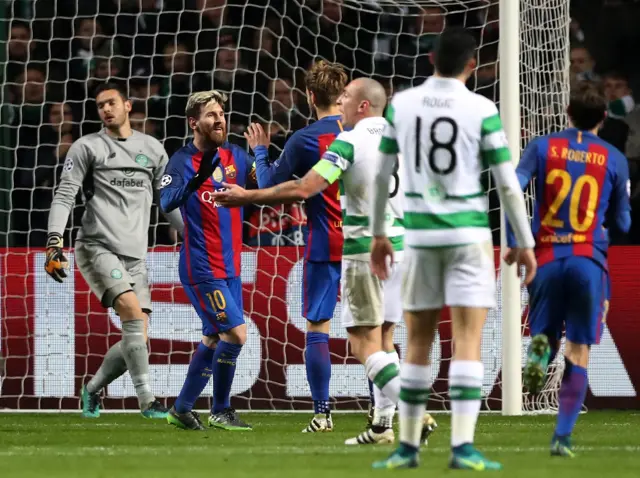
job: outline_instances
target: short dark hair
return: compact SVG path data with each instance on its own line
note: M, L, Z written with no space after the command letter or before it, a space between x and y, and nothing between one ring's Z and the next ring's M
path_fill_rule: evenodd
M586 45L586 44L579 42L575 43L572 43L570 47L570 50L576 50L580 49L584 50L588 53L590 54L589 50Z
M21 28L25 29L30 32L31 32L31 28L29 23L23 20L17 19L15 19L11 22L10 29L17 28Z
M437 73L445 77L454 77L460 75L464 70L467 64L475 55L477 44L475 39L472 34L463 28L459 27L446 28L438 39L433 51L434 57L434 65Z
M607 108L607 103L602 88L603 84L589 81L581 81L571 89L569 105L567 111L570 119L573 125L580 130L590 130L594 128L605 119Z
M628 83L628 78L625 74L620 71L617 71L613 70L615 71L610 71L606 73L603 75L603 79L607 79L618 80L624 81Z
M40 64L36 63L30 63L25 66L24 70L21 71L20 74L24 74L26 75L27 70L33 70L37 71L43 75L46 79L46 67Z
M109 90L113 90L117 91L124 101L128 101L128 92L126 86L117 82L109 81L103 83L98 86L95 90L94 98L98 99L97 98L101 93Z

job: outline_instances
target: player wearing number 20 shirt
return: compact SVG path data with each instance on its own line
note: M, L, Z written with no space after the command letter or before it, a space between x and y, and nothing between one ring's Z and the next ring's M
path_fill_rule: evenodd
M567 300L571 295L566 288L580 289L580 303L587 300L593 307L589 327L585 327L587 318L581 318L579 330L575 329L571 321L567 322L567 338L577 343L594 344L599 341L603 308L608 298L608 273L607 254L609 237L604 221L626 233L630 224L628 184L629 180L628 163L623 154L589 130L572 127L561 132L538 138L532 141L525 150L517 168L518 177L523 189L533 179L535 187L536 199L532 228L536 241L535 251L540 269L530 288L532 302L529 317L532 335L549 331L552 339L560 339L562 324L551 325L555 318L564 316L558 312L570 306ZM553 290L558 292L554 300L545 295ZM558 283L551 279L565 277Z
M606 113L606 103L602 94L595 85L584 83L572 89L568 112L571 127L564 131L535 139L527 147L517 168L520 184L524 188L534 179L536 202L532 228L536 241L535 251L540 268L529 288L530 300L529 321L532 343L523 376L525 385L534 394L543 387L547 367L558 349L563 329L566 337L564 374L559 393L559 413L550 451L553 455L572 456L570 437L586 394L589 347L599 342L608 309L610 290L607 259L608 227L614 227L626 233L630 226L629 183L628 163L623 154L596 135Z

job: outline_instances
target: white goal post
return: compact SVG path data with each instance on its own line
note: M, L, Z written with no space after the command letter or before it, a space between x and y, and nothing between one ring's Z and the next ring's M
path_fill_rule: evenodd
M502 259L506 250L506 233L504 209L500 207L501 221L500 273L502 280L502 371L503 384L502 389L502 415L521 415L523 410L521 357L522 353L522 326L521 287L516 265L508 266ZM520 1L500 0L500 38L518 39L518 41L499 41L500 113L506 133L513 163L517 165L520 155L520 40Z
M514 166L518 163L521 150L529 139L556 131L567 126L566 108L569 94L569 0L500 0L500 38L519 41L500 41L500 112L507 136ZM557 410L557 394L563 369L560 352L550 368L548 381L542 393L534 398L522 392L522 371L526 350L523 343L523 334L525 326L522 321L524 293L517 272L517 266L507 266L502 259L506 248L505 216L501 207L501 247L500 272L502 283L502 415L519 415L525 412L542 413ZM524 126L521 119L528 113Z

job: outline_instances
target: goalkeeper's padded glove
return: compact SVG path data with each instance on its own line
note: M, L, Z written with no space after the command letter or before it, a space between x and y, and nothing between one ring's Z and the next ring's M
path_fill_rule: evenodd
M197 191L207 179L211 177L216 168L219 164L221 159L218 155L216 159L217 147L216 149L203 153L197 173L192 177L188 184L189 192Z
M63 245L63 240L61 235L56 233L49 233L47 240L47 245L45 269L48 275L58 282L62 283L67 276L68 262L62 251Z

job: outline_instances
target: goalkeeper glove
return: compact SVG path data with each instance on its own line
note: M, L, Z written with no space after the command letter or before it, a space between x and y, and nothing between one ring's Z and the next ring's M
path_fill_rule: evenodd
M217 148L212 151L204 152L197 173L192 177L188 184L188 189L192 192L198 190L202 185L213 173L220 162L220 156L216 158Z
M63 245L63 240L60 234L54 233L49 233L47 240L47 246L45 266L45 270L55 281L62 283L67 276L68 262L62 251Z

